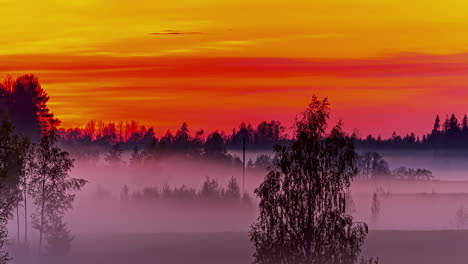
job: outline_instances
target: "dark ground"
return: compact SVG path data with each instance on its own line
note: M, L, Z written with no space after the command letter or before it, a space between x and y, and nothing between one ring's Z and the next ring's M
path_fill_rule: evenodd
M253 251L247 233L161 233L159 234L95 234L79 235L75 238L72 251L69 256L59 261L46 260L42 263L91 264L151 264L155 263L168 264L239 264L250 263ZM379 256L381 264L449 264L468 263L468 231L371 231L363 249L363 255L370 257ZM37 258L33 260L28 263L38 263Z

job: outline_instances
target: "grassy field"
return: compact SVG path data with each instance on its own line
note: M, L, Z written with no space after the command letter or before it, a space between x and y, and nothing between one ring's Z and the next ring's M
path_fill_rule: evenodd
M243 264L251 262L253 250L246 233L162 233L158 234L89 234L76 236L71 254L64 259L52 261L47 259L44 263L89 264L151 264L155 263L164 264ZM382 264L438 264L442 263L449 264L468 263L468 231L371 231L363 249L363 254L367 256L379 256ZM37 260L28 263L37 263Z

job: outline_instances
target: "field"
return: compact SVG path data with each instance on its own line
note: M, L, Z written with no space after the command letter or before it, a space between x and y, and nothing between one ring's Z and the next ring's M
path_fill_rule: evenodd
M87 234L77 235L71 254L63 259L54 261L48 260L43 263L90 264L152 264L156 263L165 264L242 264L251 262L253 250L249 241L247 233L166 233L144 234ZM379 256L382 264L439 264L443 263L452 264L468 263L468 231L371 231L363 249L363 255L368 256Z

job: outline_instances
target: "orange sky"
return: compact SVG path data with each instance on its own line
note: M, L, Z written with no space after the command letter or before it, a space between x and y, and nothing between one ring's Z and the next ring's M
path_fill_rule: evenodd
M133 119L158 127L160 131L178 126L185 121L194 129L198 128L230 130L244 119L256 123L262 120L278 119L287 124L306 106L312 94L330 97L334 119L342 118L347 129L359 128L362 135L369 133L387 136L394 130L400 133L412 131L422 133L430 130L435 114L468 113L465 101L468 97L468 33L467 1L458 0L440 1L366 0L294 1L200 0L154 1L73 0L65 1L0 1L2 8L0 19L3 36L0 40L0 75L28 73L36 74L51 97L50 107L63 122L64 127L81 126L90 119L112 121Z

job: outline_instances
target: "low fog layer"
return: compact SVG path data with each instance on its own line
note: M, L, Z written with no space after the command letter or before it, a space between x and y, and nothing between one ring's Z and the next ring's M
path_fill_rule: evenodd
M77 161L72 173L74 177L87 179L88 183L78 195L73 210L68 213L66 220L74 234L83 233L116 232L124 233L167 232L244 232L249 230L250 226L257 216L257 200L252 192L263 179L267 169L246 169L245 192L249 194L252 204L248 206L212 201L200 201L190 202L165 200L160 197L149 201L135 198L135 193L142 192L146 188L156 189L160 196L165 185L175 188L185 186L199 192L207 178L217 181L220 188L225 188L230 180L234 177L242 190L242 167L221 165L215 162L189 160L173 157L160 160L149 166L136 168L128 166L111 166L103 162ZM427 181L412 181L390 180L369 181L355 180L350 190L352 200L349 212L359 221L368 222L371 229L400 229L404 230L435 229L463 229L468 222L468 186L468 182L444 180L444 174L430 162L422 163L422 158L405 159L389 156L390 166L407 165L425 166L434 169L435 180ZM376 193L379 205L377 215L371 211L373 194ZM11 237L15 234L16 223L11 220L9 227ZM122 193L124 186L128 187L129 200L123 200ZM466 211L467 216L465 221L459 214ZM456 171L446 170L447 175L455 175ZM458 175L459 180L464 175Z

